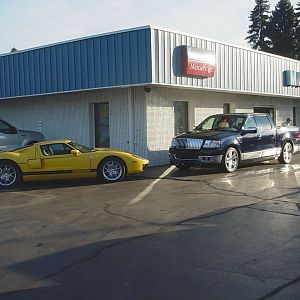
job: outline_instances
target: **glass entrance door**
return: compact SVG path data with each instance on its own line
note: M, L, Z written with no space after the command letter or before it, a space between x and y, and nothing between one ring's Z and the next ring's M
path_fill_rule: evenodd
M95 103L94 106L94 110L95 130L95 147L103 147L107 148L110 147L109 126L109 103L105 102L103 103Z
M176 101L174 103L174 115L175 135L177 135L188 131L188 102Z

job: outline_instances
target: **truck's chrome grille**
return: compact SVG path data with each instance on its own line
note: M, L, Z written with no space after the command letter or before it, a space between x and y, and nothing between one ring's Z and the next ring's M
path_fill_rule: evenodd
M176 147L180 149L201 149L203 142L203 140L201 139L183 138L177 138L176 141Z

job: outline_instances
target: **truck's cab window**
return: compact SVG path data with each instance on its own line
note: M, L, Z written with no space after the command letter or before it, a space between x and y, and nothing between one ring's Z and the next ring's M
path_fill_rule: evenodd
M244 129L254 128L258 127L257 126L255 119L251 116L250 118L249 116L245 123L244 127L246 128Z
M272 128L272 126L267 116L257 116L258 121L263 131L264 130L271 130Z

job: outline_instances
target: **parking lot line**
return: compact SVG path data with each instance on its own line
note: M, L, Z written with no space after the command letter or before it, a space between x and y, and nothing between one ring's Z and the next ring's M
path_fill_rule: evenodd
M176 167L174 166L170 166L165 172L150 184L140 193L129 202L130 205L133 204L140 202L144 198L151 192L154 187L158 182L169 174L171 173L171 171Z

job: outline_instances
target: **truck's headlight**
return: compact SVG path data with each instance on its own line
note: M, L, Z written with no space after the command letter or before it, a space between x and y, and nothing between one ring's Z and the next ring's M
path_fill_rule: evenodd
M171 147L176 147L176 140L174 137L171 141Z
M206 140L203 146L203 148L219 148L221 145L221 141L217 140Z

